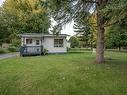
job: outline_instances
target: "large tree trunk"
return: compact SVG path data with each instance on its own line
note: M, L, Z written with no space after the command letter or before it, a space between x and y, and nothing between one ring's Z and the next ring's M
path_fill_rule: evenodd
M100 1L97 6L97 28L98 26L97 31L97 40L96 53L96 62L99 63L104 63L105 62L104 55L104 31L105 33L104 24L104 18L100 11L100 10L104 5L105 1L104 3L103 0L100 0Z

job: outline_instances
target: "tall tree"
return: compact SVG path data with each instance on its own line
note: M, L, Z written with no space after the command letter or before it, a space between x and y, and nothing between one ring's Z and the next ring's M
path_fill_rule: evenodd
M99 63L104 63L105 59L104 58L104 38L105 30L105 26L108 26L107 24L112 24L112 22L108 19L111 19L113 17L117 17L115 13L114 11L112 15L111 11L113 11L116 7L117 6L122 4L121 3L121 2L125 2L127 0L50 0L50 5L54 6L50 8L52 8L53 12L52 11L53 16L58 23L62 25L69 22L69 21L73 19L74 20L78 18L82 19L83 18L87 19L88 20L91 16L93 14L89 14L87 15L88 11L89 12L95 11L96 12L97 24L97 35L96 52L96 62ZM122 10L122 8L126 9L125 4L123 4L125 5L119 8L116 9L121 10ZM111 9L111 6L114 6L115 6L113 9L113 7ZM113 23L115 23L118 21L113 21ZM108 16L109 14L109 18L104 16ZM79 13L81 13L82 11L83 15ZM123 12L119 12L122 14L123 14ZM86 15L83 14L86 13ZM110 21L110 23L107 22ZM106 25L105 24L106 22Z
M80 25L74 24L74 32L78 33L76 35L76 36L78 39L80 43L80 47L90 47L91 41L91 39L92 33L90 32L90 28L83 25Z
M76 20L74 19L81 18L79 19L86 18L84 19L88 20L92 14L87 14L89 12L93 10L91 9L96 10L97 14L97 28L98 26L97 31L98 29L97 36L97 51L96 55L97 53L96 59L97 63L104 63L104 30L105 32L104 27L104 19L103 15L102 15L100 10L104 8L106 5L108 1L109 0L63 0L65 1L57 0L52 0L51 3L51 4L56 5L52 8L53 10L54 18L62 25L64 23L66 23L73 19ZM87 15L84 15L85 12ZM83 13L83 15L81 14L79 13Z
M95 13L93 13L93 15L89 18L91 19L87 20L85 18L79 19L81 18L78 18L74 21L75 23L73 27L74 28L74 32L77 32L77 35L80 35L80 37L78 37L83 47L86 46L87 47L91 47L91 50L94 46L95 48L96 42L96 27L94 26L97 26L96 23L97 22ZM85 14L84 15L84 16L89 14L91 13L87 13ZM82 12L81 14L83 14Z
M21 30L23 32L44 32L42 33L48 32L48 28L50 27L50 19L48 15L48 12L46 8L43 7L45 6L41 6L40 1L41 0L6 0L6 1L3 6L5 10L7 10L10 14L15 15L16 15L19 21L18 23L20 24L20 27L18 27L20 31Z

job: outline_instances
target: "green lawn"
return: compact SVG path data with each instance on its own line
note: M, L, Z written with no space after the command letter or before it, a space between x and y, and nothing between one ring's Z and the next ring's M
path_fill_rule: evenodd
M21 58L23 57L12 58L1 60L0 61L0 95L127 95L127 54L125 53L108 52L106 53L107 61L105 64L94 64L94 55L91 54L91 52L86 52L82 53L75 53L56 55L39 56L27 57ZM112 59L109 58L111 57Z

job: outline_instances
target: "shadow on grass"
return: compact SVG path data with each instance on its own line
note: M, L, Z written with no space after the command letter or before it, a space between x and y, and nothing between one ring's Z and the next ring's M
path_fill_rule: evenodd
M79 53L79 54L82 53L80 54L87 53L92 53L92 51L70 51L67 53L74 53L72 54L76 53L74 54Z
M112 59L110 60L106 60L106 64L110 65L114 67L114 66L118 67L122 69L125 69L126 71L127 65L127 61L120 59Z

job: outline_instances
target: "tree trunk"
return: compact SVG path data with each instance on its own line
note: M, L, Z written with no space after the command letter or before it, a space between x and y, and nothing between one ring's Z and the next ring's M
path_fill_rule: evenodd
M121 50L121 46L119 44L119 53Z
M105 33L104 24L104 18L100 11L100 9L103 7L101 5L105 4L103 2L99 2L99 4L97 6L97 42L96 46L97 44L96 49L96 62L100 64L105 62L104 55L104 31Z
M93 50L93 35L92 33L90 40L91 50Z

